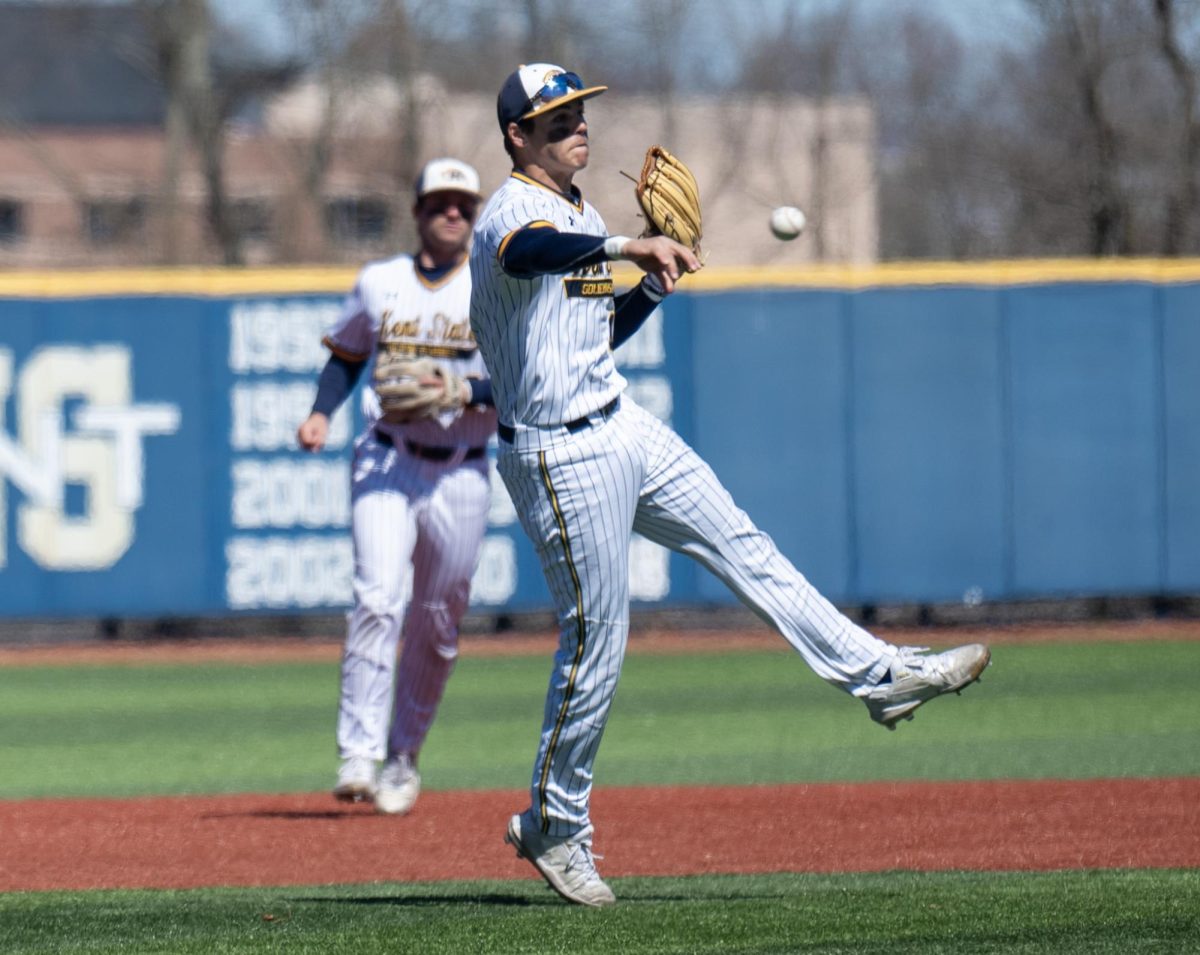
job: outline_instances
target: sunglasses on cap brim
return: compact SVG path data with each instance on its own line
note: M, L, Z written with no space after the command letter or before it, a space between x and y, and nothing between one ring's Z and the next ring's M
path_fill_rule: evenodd
M571 93L581 91L584 87L582 79L575 72L564 72L556 75L539 90L531 99L532 106L536 107L550 103Z

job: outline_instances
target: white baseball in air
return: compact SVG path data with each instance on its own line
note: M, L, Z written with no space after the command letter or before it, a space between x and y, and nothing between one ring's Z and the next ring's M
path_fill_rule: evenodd
M770 217L770 230L776 238L785 241L794 239L802 233L806 223L805 214L798 208L794 206L780 206L773 210Z

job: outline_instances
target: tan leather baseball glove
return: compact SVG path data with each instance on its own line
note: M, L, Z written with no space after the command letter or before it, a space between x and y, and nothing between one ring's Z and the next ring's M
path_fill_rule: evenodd
M380 400L384 420L394 424L405 424L416 420L436 418L441 412L463 407L463 380L433 359L381 354L376 362L373 373L373 386Z
M694 177L687 165L661 146L655 145L648 149L640 176L636 183L635 194L647 221L647 229L644 235L663 234L699 253L702 234L702 217L698 186Z

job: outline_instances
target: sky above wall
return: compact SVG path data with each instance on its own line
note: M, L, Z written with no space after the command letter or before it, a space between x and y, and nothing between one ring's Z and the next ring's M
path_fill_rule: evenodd
M929 10L936 10L965 37L985 42L1000 40L1015 41L1029 22L1028 0L742 0L734 7L780 17L789 9L803 11L850 4L864 9L894 7L907 3ZM246 33L264 53L286 54L293 42L285 1L277 0L209 0L221 21ZM445 0L446 7L470 8L479 0ZM720 17L706 16L694 17L692 22L711 23L719 30ZM639 0L643 17L646 9L665 0ZM40 0L48 5L58 2L88 2L88 0ZM132 0L90 0L96 3L128 3ZM359 1L365 7L370 5L362 0L344 0L348 7ZM516 12L522 4L516 0L507 0ZM0 4L10 2L27 4L31 0L0 0ZM691 0L698 5L716 0ZM729 4L718 2L720 8L729 9ZM490 0L502 4L505 0Z
M928 9L935 9L965 37L983 42L1006 39L1015 42L1029 22L1026 0L758 0L757 4L779 16L787 9L813 9L823 6L837 6L849 2L867 10L873 7L896 6L907 2ZM287 52L291 41L291 32L278 0L210 0L221 20L230 27L243 27L254 36L258 45L266 52L277 53ZM642 0L651 5L660 0Z

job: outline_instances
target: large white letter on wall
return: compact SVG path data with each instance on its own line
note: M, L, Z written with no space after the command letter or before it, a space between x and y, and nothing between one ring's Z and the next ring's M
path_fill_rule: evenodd
M35 461L49 462L57 453L63 487L81 484L86 498L81 514L66 514L64 492L53 502L25 505L20 512L19 532L22 549L44 567L62 569L100 569L113 565L133 542L133 512L117 503L117 447L111 439L65 433L65 403L76 397L97 406L128 406L131 401L131 374L129 349L117 346L98 346L93 348L57 347L43 349L26 362L20 376L20 437L28 455Z

